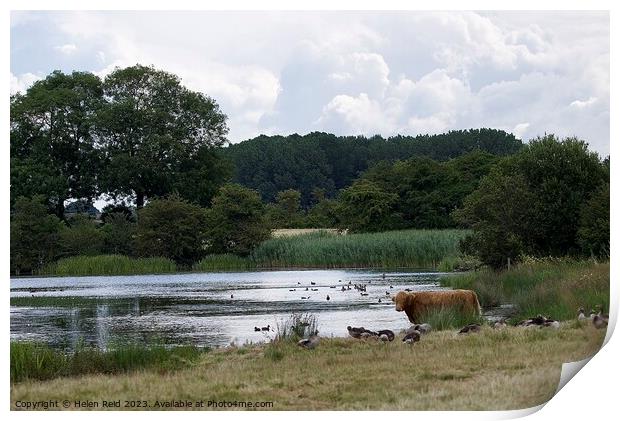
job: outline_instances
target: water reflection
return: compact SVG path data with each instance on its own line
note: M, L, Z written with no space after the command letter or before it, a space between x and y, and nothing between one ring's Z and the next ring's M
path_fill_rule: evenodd
M276 271L235 273L53 278L23 278L11 280L11 339L44 341L57 348L73 349L80 341L104 349L112 342L133 341L170 344L195 344L201 346L217 346L265 341L275 333L254 332L254 326L275 326L294 312L314 313L318 318L320 334L326 336L346 336L346 325L362 325L370 329L399 329L409 326L404 314L395 312L389 296L400 290L439 290L438 280L442 273L398 272L387 273L359 270L323 270L319 271ZM365 285L367 291L363 294L354 288L355 284Z

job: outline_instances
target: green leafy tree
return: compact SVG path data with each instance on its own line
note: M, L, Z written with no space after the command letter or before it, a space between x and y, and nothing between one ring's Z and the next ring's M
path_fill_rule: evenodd
M600 186L607 181L608 171L596 153L588 151L586 142L572 138L560 140L550 135L532 141L518 153L501 161L481 183L479 188L466 199L462 209L454 213L455 218L465 225L473 228L474 234L468 242L470 252L476 252L484 262L495 267L505 266L508 257L515 258L521 253L542 256L573 254L579 252L578 233L583 206Z
M257 192L235 184L227 184L221 188L213 200L212 206L209 210L209 237L210 245L209 252L214 253L232 253L240 255L247 255L259 244L270 237L270 228L266 222L264 206Z
M47 206L43 203L46 199L42 196L36 196L32 198L17 197L11 212L10 225L10 261L11 271L17 274L30 273L55 260L58 255L58 244L59 236L65 227L56 216L47 214Z
M56 70L45 79L34 83L25 94L17 94L11 98L10 124L11 152L11 196L15 198L21 196L29 197L42 193L59 218L64 218L64 200L71 198L91 198L97 194L97 180L100 167L100 151L95 143L95 117L103 102L103 92L100 79L91 73L75 72L69 75Z
M273 228L301 228L305 225L304 215L301 209L301 194L298 190L289 189L284 191L279 192L275 204L271 204L267 206L267 218Z
M177 263L184 266L190 266L195 262L201 259L206 254L207 240L207 217L205 209L190 203L174 195L168 198L160 198L151 200L146 206L138 211L138 222L134 241L136 254L143 256L165 257L173 260Z
M105 223L101 229L103 236L103 250L105 254L113 254L130 255L134 254L133 244L136 228L136 223L126 213L120 212L114 212L107 214Z
M390 228L400 225L401 217L394 212L398 198L398 194L386 192L377 183L363 179L357 181L350 187L342 191L338 199L338 214L341 227L355 232L374 231L381 231Z
M79 215L68 218L68 228L63 230L60 234L59 241L63 256L71 256L84 255L91 256L101 254L103 250L104 242L104 235L93 220L85 216Z
M495 268L500 268L507 265L509 259L516 263L523 253L528 252L527 244L524 240L534 227L530 225L532 220L531 204L534 198L524 178L518 174L509 176L494 172L482 180L479 188L466 198L462 209L455 211L453 215L457 221L473 229L473 233L467 237L461 244L462 251L467 254L478 256L482 262Z
M609 257L610 249L610 184L606 183L600 187L582 207L580 214L580 222L578 232L578 242L585 254L594 256L605 257Z
M107 102L99 114L102 139L106 153L106 170L104 182L107 191L117 195L134 195L138 209L143 207L146 198L170 193L183 175L184 164L200 156L200 152L205 147L219 146L225 143L227 131L226 118L215 101L202 93L192 91L182 86L178 77L172 74L149 67L138 65L116 70L106 77L103 86ZM197 167L188 170L200 172L202 167L198 163Z

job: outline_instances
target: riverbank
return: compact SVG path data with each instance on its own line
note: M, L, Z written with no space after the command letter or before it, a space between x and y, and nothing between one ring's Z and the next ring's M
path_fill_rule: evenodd
M470 289L476 292L483 307L491 307L509 303L514 306L513 322L541 314L557 320L569 320L575 318L580 307L584 308L587 312L601 305L606 313L609 309L610 267L609 262L600 263L590 260L575 260L567 258L530 259L510 269L499 272L487 269L441 278L440 282L442 286L458 289Z
M459 241L467 235L468 230L404 230L384 232L340 235L336 233L324 231L292 236L282 236L270 239L260 244L250 255L245 257L229 254L209 255L189 268L178 267L173 261L163 258L132 258L120 255L76 256L64 258L42 269L37 275L60 276L131 275L183 272L206 272L269 269L294 269L368 268L379 269L412 268L448 271L473 268L478 264L470 259L461 257L458 248Z
M589 323L565 322L559 329L527 329L510 327L500 331L484 327L482 333L463 336L452 331L432 332L412 346L405 345L398 339L389 343L348 339L323 339L315 350L302 349L289 341L256 346L230 347L201 354L188 368L164 372L150 368L126 374L106 375L89 375L44 381L27 381L11 384L11 408L16 410L16 401L75 400L138 400L153 405L155 401L190 400L273 402L272 410L491 410L504 410L531 407L545 402L553 396L558 383L563 362L580 360L594 354L602 344L606 331L594 329Z

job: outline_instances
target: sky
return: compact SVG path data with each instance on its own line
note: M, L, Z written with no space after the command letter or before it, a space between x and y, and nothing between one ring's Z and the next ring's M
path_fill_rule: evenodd
M229 140L234 143L263 134L284 134L323 131L343 135L412 135L444 132L454 129L488 127L506 130L526 141L546 133L580 137L604 157L609 154L610 75L609 12L415 12L359 12L343 11L321 12L183 12L39 11L11 13L11 91L22 91L54 70L90 71L104 77L115 68L141 63L177 74L188 88L200 91L215 99L228 117Z

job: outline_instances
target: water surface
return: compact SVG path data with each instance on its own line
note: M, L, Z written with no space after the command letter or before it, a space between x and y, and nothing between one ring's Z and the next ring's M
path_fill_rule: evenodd
M424 272L382 272L363 270L310 270L306 271L273 271L230 273L203 273L127 276L20 278L11 280L11 340L39 340L61 349L71 349L81 342L104 349L112 343L131 342L198 345L211 347L265 341L274 336L276 332L255 332L254 327L275 327L293 313L313 313L318 319L321 336L347 336L346 325L363 326L369 329L391 329L396 331L410 326L406 316L395 311L389 295L407 289L414 291L443 289L438 284L439 277L449 275ZM353 288L355 284L366 285L366 296Z

